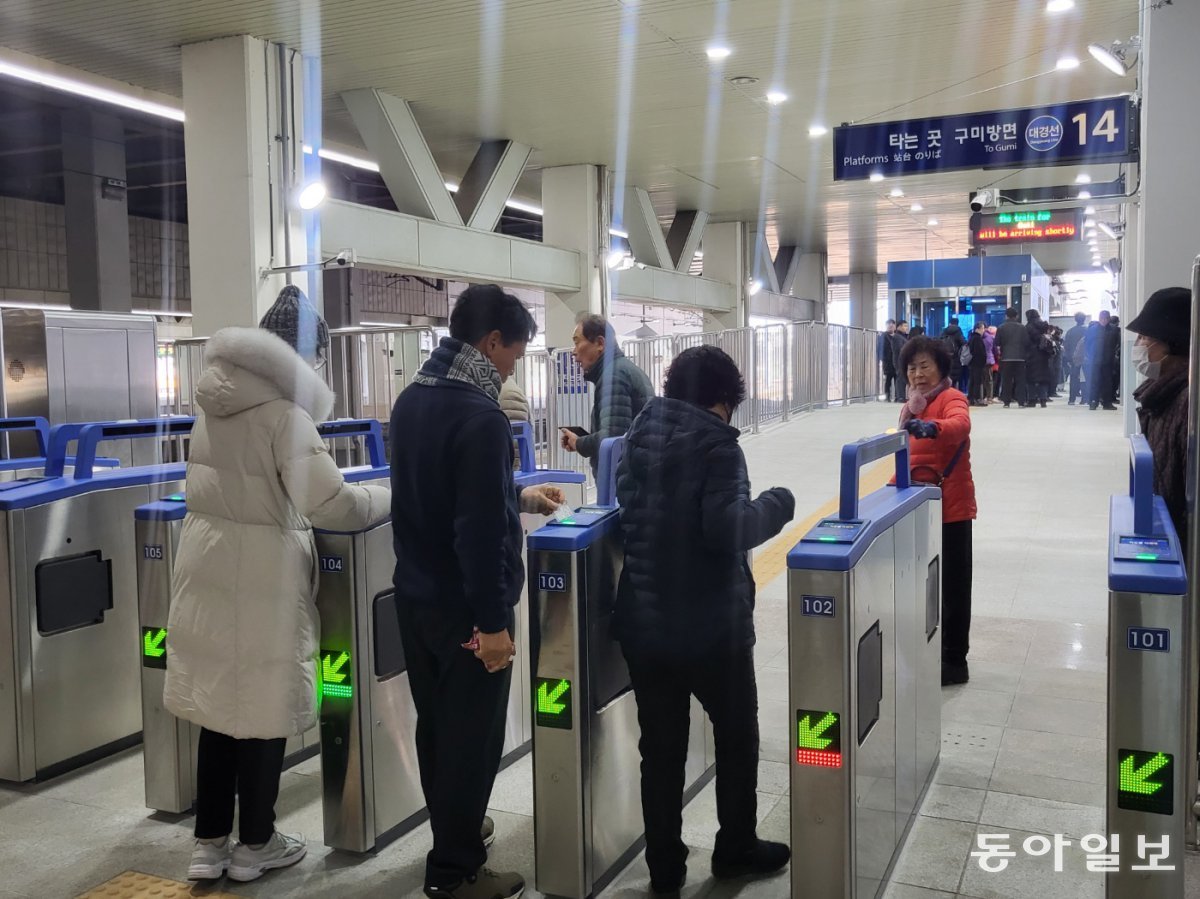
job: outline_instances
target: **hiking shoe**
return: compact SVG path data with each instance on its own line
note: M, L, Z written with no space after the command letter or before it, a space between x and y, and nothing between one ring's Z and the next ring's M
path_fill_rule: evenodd
M512 872L497 873L484 866L474 875L463 879L456 887L441 887L425 886L424 893L432 899L517 899L524 893L525 883L520 875Z
M493 819L485 815L483 819L481 830L481 835L484 848L488 848L495 842L495 827Z
M730 859L721 858L714 853L712 861L712 875L718 879L728 879L769 875L779 871L788 864L790 857L790 848L784 844L758 839L750 849L738 857Z
M306 855L307 849L304 837L300 834L290 835L276 831L268 842L259 849L252 849L246 844L239 844L234 851L228 869L228 875L232 880L243 882L256 880L269 870L287 867L296 864Z
M942 686L946 686L964 684L969 681L969 669L967 664L958 665L947 663L942 663Z
M188 871L188 880L216 880L222 878L228 869L236 842L227 837L221 844L196 840Z

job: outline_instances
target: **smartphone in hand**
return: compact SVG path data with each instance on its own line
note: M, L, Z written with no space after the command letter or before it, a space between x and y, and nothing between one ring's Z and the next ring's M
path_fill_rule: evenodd
M561 431L569 431L579 437L584 437L589 436L589 432L585 428L574 426L564 426L559 428Z

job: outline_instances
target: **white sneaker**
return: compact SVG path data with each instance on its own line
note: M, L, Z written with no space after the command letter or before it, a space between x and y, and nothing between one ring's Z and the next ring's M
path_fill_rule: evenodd
M243 882L256 880L269 870L287 867L297 863L306 855L307 847L302 834L289 835L276 831L268 842L262 848L255 850L243 843L238 845L234 851L228 869L228 875L232 880Z
M223 877L230 865L235 846L235 841L227 837L223 843L219 844L197 840L191 859L187 877L191 880L216 880Z

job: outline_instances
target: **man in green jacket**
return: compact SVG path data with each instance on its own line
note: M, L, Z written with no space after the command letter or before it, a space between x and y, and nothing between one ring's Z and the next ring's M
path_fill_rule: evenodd
M606 438L625 435L642 408L656 394L647 375L622 353L610 324L601 315L589 315L578 322L573 335L574 355L584 370L586 379L595 385L590 434L580 436L563 428L561 440L563 448L589 459L594 473L598 468L600 444Z

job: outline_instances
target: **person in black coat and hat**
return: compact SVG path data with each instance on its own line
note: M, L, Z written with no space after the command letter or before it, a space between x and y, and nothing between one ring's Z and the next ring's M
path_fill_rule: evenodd
M1186 482L1189 404L1189 362L1192 296L1190 291L1181 287L1160 289L1152 294L1138 315L1128 325L1126 329L1138 335L1131 354L1137 369L1146 379L1132 394L1139 405L1137 411L1141 429L1151 447L1154 457L1154 492L1163 497L1182 545L1187 544L1187 515Z
M738 430L728 424L745 395L745 383L733 360L718 347L702 346L685 350L672 363L665 378L665 397L651 399L628 431L617 480L625 558L617 593L615 631L629 668L641 733L641 794L650 882L655 893L676 893L685 882L687 849L680 835L691 696L698 698L715 731L718 831L712 856L712 874L718 878L764 875L784 868L790 856L788 846L757 838L756 793L759 746L757 698L753 652L755 587L747 552L778 534L794 514L794 498L788 489L774 487L753 500Z

